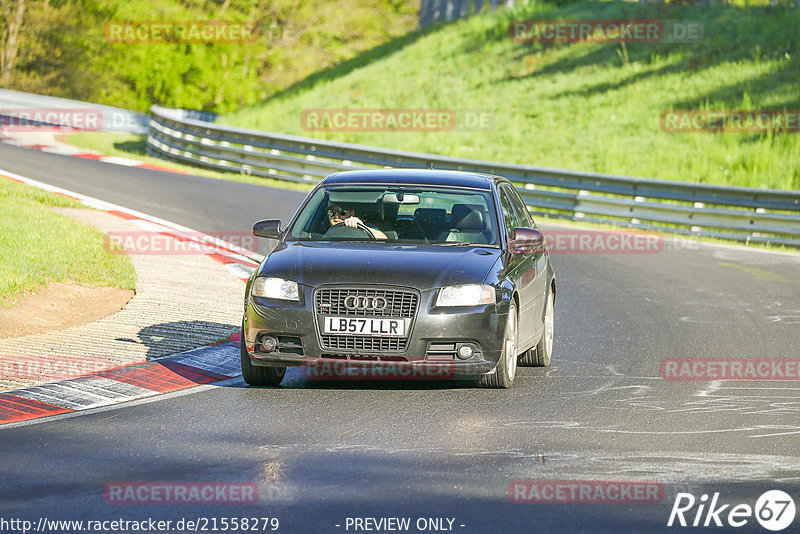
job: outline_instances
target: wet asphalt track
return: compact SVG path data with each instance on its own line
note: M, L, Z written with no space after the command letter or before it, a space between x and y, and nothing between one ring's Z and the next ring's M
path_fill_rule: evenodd
M0 519L158 519L245 517L279 517L279 532L357 532L345 526L348 517L410 517L412 533L418 518L452 518L454 532L605 532L700 531L665 527L677 492L720 494L719 503L752 504L767 489L785 489L800 504L800 382L698 382L661 380L660 360L678 357L800 357L800 257L668 242L658 254L554 254L552 260L558 277L555 352L549 369L520 368L512 390L486 390L445 383L309 383L291 369L281 389L248 388L238 380L105 410L0 430ZM118 166L0 145L0 168L207 232L247 232L256 219L277 217L288 221L303 193ZM122 481L253 481L261 487L261 503L248 505L108 505L102 493L107 484ZM512 480L545 480L649 480L663 484L664 498L660 504L513 504L507 493ZM752 519L740 531L767 532ZM786 532L797 531L800 518Z

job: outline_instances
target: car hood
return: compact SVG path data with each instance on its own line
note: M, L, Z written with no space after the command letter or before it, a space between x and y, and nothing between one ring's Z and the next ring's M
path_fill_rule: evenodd
M325 242L291 242L279 243L260 268L260 275L277 277L295 281L306 286L316 286L322 284L382 284L413 287L423 290L452 285L482 282L500 255L500 250L492 248L424 245L393 245L385 243Z

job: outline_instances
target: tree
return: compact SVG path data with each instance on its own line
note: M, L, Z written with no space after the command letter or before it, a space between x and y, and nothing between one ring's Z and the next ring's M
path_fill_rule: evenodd
M23 21L25 10L25 0L17 0L12 4L11 0L3 0L0 3L0 12L3 17L2 31L2 52L0 55L0 85L4 86L8 86L11 82L17 56L19 31Z

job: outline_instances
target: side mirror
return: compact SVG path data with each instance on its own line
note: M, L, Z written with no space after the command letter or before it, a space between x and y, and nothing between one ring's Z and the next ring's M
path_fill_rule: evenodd
M252 230L252 234L257 237L267 238L279 240L282 236L282 232L280 228L281 224L281 220L262 220L255 223Z
M544 238L541 232L535 229L518 227L514 229L509 249L512 253L519 254L524 254L533 253L543 248L544 242Z

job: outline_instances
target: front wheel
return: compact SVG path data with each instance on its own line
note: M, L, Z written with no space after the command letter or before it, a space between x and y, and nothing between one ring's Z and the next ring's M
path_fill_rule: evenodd
M497 365L494 373L489 375L484 375L479 382L480 386L496 388L509 388L512 384L516 374L518 354L517 353L517 344L518 334L516 305L512 302L509 307L508 317L503 339L502 353Z
M247 351L244 337L244 329L242 329L240 344L242 376L245 382L252 386L278 386L284 378L286 369L285 367L272 367L254 366Z

